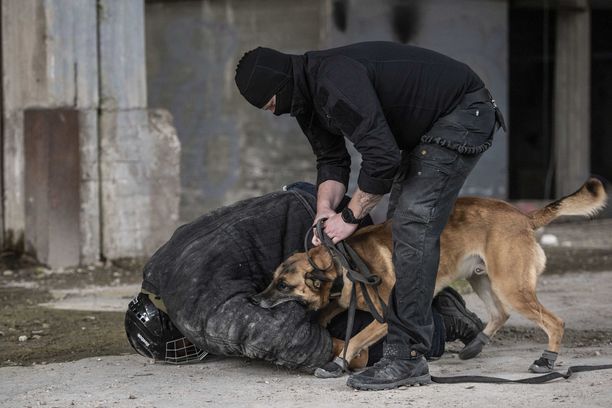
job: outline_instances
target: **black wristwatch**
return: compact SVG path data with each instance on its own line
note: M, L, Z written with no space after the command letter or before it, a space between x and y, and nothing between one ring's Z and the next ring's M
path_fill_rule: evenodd
M341 217L344 222L348 224L359 224L361 221L361 219L357 219L354 215L353 211L352 211L348 206L343 209L341 213Z

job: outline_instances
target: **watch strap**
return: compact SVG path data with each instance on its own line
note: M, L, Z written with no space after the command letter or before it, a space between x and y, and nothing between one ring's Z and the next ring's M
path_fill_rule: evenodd
M354 215L353 211L352 211L348 206L343 209L341 213L341 217L345 223L350 224L359 224L361 221L361 219L357 219Z

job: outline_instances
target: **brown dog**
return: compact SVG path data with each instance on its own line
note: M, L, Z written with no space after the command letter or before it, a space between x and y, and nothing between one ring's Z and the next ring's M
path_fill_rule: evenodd
M531 371L540 372L551 371L565 330L563 321L540 304L536 296L537 277L544 271L546 257L533 232L561 215L593 215L605 206L607 196L601 181L591 178L576 192L529 214L525 214L504 201L486 198L466 197L458 199L448 223L441 236L441 254L435 289L435 294L458 279L467 279L474 290L486 305L490 318L482 334L465 348L473 347L468 356L474 357L508 319L510 307L545 330L549 340L547 351L530 367ZM322 309L320 321L325 327L334 316L348 307L352 286L346 275L346 270L333 260L325 248L316 246L307 253L320 266L333 265L324 272L313 271L305 253L295 253L276 269L273 280L267 289L253 298L263 307L270 308L287 301L297 300L313 310ZM395 282L392 254L391 221L381 224L363 228L346 240L382 281L378 289L386 303ZM387 334L387 325L374 321L352 338L347 349L346 358L349 363L364 350ZM342 275L344 284L340 297L330 301L331 281ZM357 292L357 309L369 311L359 286ZM373 289L368 287L369 294L379 313L383 312ZM342 356L342 350L337 355Z

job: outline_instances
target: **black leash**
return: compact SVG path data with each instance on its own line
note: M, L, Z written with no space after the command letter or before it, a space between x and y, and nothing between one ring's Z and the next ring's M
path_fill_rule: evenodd
M381 282L380 277L371 273L370 269L352 247L344 241L334 244L332 240L325 232L323 227L326 220L325 218L318 221L315 226L316 233L321 242L321 245L329 252L331 259L331 263L323 268L317 265L313 259L308 255L308 244L310 233L307 232L304 242L305 251L309 262L315 271L324 272L330 269L333 265L336 262L347 270L346 276L352 283L351 295L348 310L347 325L345 337L345 342L343 350L342 365L344 370L348 370L348 364L346 360L346 354L353 329L356 309L357 297L356 287L359 285L369 310L373 317L382 324L386 322L384 317L387 306L380 295L378 288ZM367 285L373 287L382 310L382 314L378 312L367 289Z
M502 384L507 383L530 384L542 384L559 378L568 379L575 373L601 370L612 369L612 364L605 365L581 366L570 366L565 373L557 372L552 372L544 375L514 380L496 377L482 376L451 376L445 377L431 376L432 382L443 384L470 383L479 383Z
M369 268L352 247L344 241L334 244L332 240L324 231L323 226L326 219L322 219L317 222L315 228L316 232L323 245L329 252L333 262L337 262L347 270L347 277L354 285L359 285L369 309L374 318L381 323L386 323L384 316L387 306L377 289L381 282L380 277L372 273ZM367 290L367 286L373 287L374 289L383 313L379 313ZM324 269L320 268L309 256L308 258L310 263L313 268L317 270L326 271L332 266L331 264ZM308 240L308 233L305 239Z

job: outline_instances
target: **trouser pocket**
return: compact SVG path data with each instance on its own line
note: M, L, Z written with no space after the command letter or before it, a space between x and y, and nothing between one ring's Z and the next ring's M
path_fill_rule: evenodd
M476 102L465 108L457 108L450 113L438 119L431 128L420 140L424 143L431 143L439 145L466 155L474 155L483 153L491 146L496 122L495 111L489 102Z
M447 176L452 173L459 156L457 152L435 144L422 143L410 151L402 151L402 163L392 186L387 214L388 219L392 218L397 208L401 193L406 188L419 193L413 197L418 201L405 206L403 212L410 212L412 216L427 222L431 216L431 207L428 208L427 198L438 194Z

